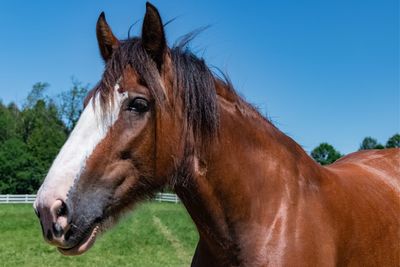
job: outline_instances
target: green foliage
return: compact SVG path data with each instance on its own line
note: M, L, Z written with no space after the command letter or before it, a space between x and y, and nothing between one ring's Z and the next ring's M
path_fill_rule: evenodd
M28 149L27 145L18 138L12 137L14 138L9 139L2 143L0 150L0 193L5 194L32 193L38 188L38 183L34 183L31 178L31 174L36 172L33 158Z
M382 149L385 147L382 144L378 143L378 142L375 138L369 137L365 137L362 142L360 146L359 150L378 149Z
M321 144L312 150L311 155L314 159L315 160L322 165L326 165L332 163L338 159L342 156L333 146L327 143L321 143Z
M32 89L29 93L24 104L24 108L29 108L33 106L40 100L44 100L46 97L44 93L45 93L45 91L49 86L49 84L47 83L38 82L33 85Z
M17 107L13 104L10 104L8 107L4 106L0 101L0 143L4 142L10 138L16 136L17 130L17 122L19 115L19 111Z
M386 144L386 148L400 148L400 134L396 133L396 134L389 138Z
M0 103L0 141L1 145L0 152L0 194L31 194L36 192L43 180L52 162L66 139L66 128L60 117L57 107L52 99L45 95L45 90L49 85L45 83L37 83L33 87L26 100L21 111L15 104L11 104L7 107Z

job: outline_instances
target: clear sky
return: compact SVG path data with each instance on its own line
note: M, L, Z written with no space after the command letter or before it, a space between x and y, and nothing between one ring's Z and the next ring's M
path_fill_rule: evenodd
M383 143L395 133L400 131L399 58L399 4L398 0L312 1L195 1L162 0L151 2L156 5L165 21L177 17L166 29L170 45L181 35L202 26L211 25L209 29L201 34L192 44L192 48L211 65L216 66L229 74L237 90L250 102L257 106L284 132L293 138L309 151L322 142L328 142L344 154L356 150L365 136L373 136ZM0 4L0 98L6 103L13 101L21 104L34 83L40 81L50 83L49 95L54 96L70 87L72 75L82 82L94 85L102 75L103 65L99 55L95 34L95 23L101 11L105 11L107 19L117 37L126 39L129 26L139 19L131 34L139 34L145 9L145 1L132 0L128 1L42 1L2 0Z

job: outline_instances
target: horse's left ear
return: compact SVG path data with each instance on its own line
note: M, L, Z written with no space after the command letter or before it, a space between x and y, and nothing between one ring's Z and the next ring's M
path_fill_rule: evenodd
M143 46L147 52L155 62L159 70L160 70L163 63L164 53L166 49L166 41L164 31L164 29L160 15L157 9L151 4L148 1L146 4L146 11L143 23L142 30L142 42Z
M99 17L96 26L96 33L99 47L101 55L104 61L107 62L111 57L113 52L119 45L119 40L115 37L110 28L105 18L105 16L104 12L102 12Z

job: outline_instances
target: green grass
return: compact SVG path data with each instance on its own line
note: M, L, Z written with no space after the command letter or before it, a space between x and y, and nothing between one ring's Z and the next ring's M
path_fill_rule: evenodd
M198 237L195 227L183 206L179 204L149 202L137 207L134 212L125 217L118 225L98 238L91 250L80 256L72 257L63 256L53 247L45 243L42 237L39 223L35 216L31 205L19 204L14 205L8 204L0 204L0 266L94 266L98 267L103 266L187 266L190 262ZM173 236L173 241L165 234L165 230ZM155 223L159 220L164 230L160 229L160 223Z

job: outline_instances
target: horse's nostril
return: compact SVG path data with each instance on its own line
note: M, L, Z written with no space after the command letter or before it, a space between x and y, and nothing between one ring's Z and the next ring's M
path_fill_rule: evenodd
M72 229L69 229L66 233L64 237L65 241L68 241L72 234Z
M67 211L67 207L64 201L61 201L61 205L60 206L57 210L56 212L57 216L63 216L67 215L68 209Z
M62 227L57 223L53 223L52 226L54 234L54 236L58 238L62 236L63 232L64 232Z

